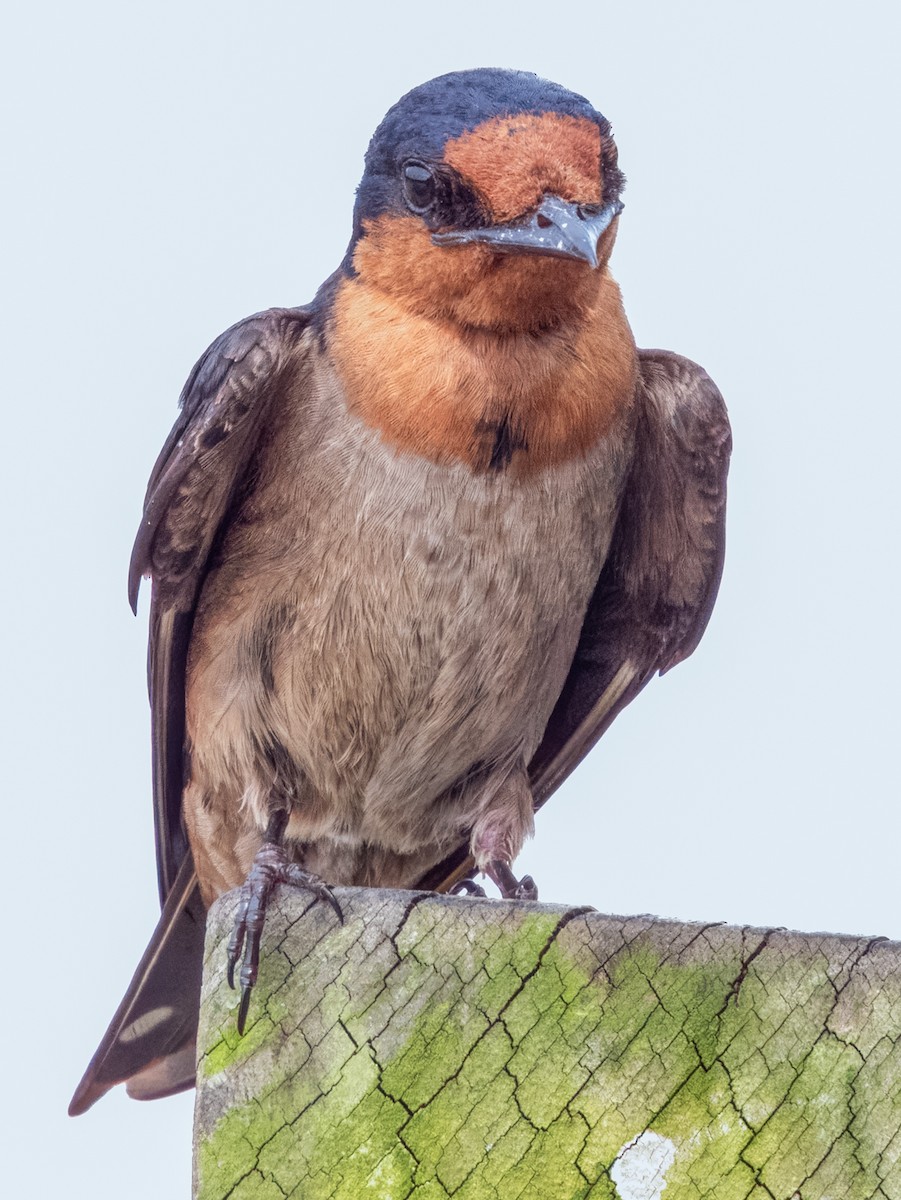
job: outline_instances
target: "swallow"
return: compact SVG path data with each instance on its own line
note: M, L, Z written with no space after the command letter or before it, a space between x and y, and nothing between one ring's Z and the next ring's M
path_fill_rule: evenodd
M255 974L266 901L276 882L293 883L332 903L330 884L448 890L483 872L509 897L535 897L533 880L517 878L512 866L542 804L648 681L693 653L709 619L722 571L729 426L721 394L701 367L670 352L637 349L608 265L621 216L624 181L609 123L585 98L529 73L484 68L445 75L412 90L389 111L368 146L346 257L307 307L264 311L229 328L201 357L183 390L179 417L153 469L131 565L128 595L134 608L141 577L152 578L149 649L156 845L163 915L139 968L69 1107L80 1114L117 1081L138 1099L165 1095L192 1085L205 911L226 890L244 888L228 968L241 967L241 1024Z

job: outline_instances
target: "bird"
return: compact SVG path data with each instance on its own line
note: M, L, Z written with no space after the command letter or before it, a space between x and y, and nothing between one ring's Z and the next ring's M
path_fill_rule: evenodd
M526 71L482 68L445 74L410 90L387 113L368 146L346 257L306 307L270 309L237 323L213 342L187 378L178 418L151 474L128 578L133 609L142 577L151 577L149 660L155 829L162 916L133 980L73 1098L69 1112L81 1113L119 1081L138 1099L167 1095L193 1085L205 912L218 895L243 888L228 961L243 983L239 1027L247 1016L267 898L280 881L299 886L337 908L332 886L474 890L479 871L510 899L536 899L535 882L512 869L540 807L647 682L692 654L710 618L722 571L730 427L721 394L701 366L669 351L637 349L609 263L623 207L624 180L610 122L582 96Z

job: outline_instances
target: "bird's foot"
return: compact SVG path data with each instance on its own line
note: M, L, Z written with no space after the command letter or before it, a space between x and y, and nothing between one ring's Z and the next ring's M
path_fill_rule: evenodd
M268 903L275 885L281 883L312 892L315 897L331 905L343 924L342 910L327 884L317 876L289 860L283 846L267 841L260 847L241 892L241 897L227 951L227 975L229 986L234 988L235 969L240 957L241 963L240 975L241 995L237 1024L239 1034L243 1034L252 989L257 979L262 932Z
M503 898L526 901L536 901L538 897L538 889L532 877L527 874L518 880L512 870L509 863L499 859L495 859L488 862L485 866L485 872L493 881L499 889Z

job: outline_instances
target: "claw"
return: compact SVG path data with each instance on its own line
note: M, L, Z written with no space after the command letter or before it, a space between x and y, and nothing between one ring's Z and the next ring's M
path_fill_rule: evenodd
M470 878L465 878L458 881L450 890L450 895L457 895L464 894L482 898L486 898L487 894L483 887Z
M528 875L518 880L511 869L509 863L496 859L489 862L485 867L485 871L498 887L504 899L513 899L523 901L536 901L538 897L538 889L532 877Z
M267 842L259 849L244 885L227 949L227 977L230 988L235 988L235 968L241 958L240 976L241 994L237 1020L238 1033L243 1036L252 990L257 980L262 932L268 903L275 885L281 883L312 892L317 899L329 903L343 925L344 920L341 908L328 886L320 878L288 860L284 848L272 842Z
M286 862L284 866L285 875L278 880L304 890L311 891L319 900L328 903L333 909L342 925L344 924L344 915L339 903L329 887L323 880L294 863Z
M237 1017L237 1029L239 1036L243 1036L245 1029L246 1019L252 991L252 986L245 986L242 991Z
M533 878L529 875L525 875L519 881L514 893L514 898L518 900L531 901L538 901L538 890Z

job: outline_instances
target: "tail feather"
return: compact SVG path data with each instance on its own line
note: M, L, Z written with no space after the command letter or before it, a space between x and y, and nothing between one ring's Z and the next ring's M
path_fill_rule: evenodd
M69 1115L80 1115L116 1084L129 1081L128 1092L136 1098L151 1099L186 1089L194 1084L194 1052L198 1020L206 912L201 900L190 854L182 863L155 930L124 997L70 1102Z
M130 1098L138 1100L151 1100L163 1098L193 1087L196 1081L196 1033L185 1046L161 1059L156 1060L126 1081L126 1091Z

